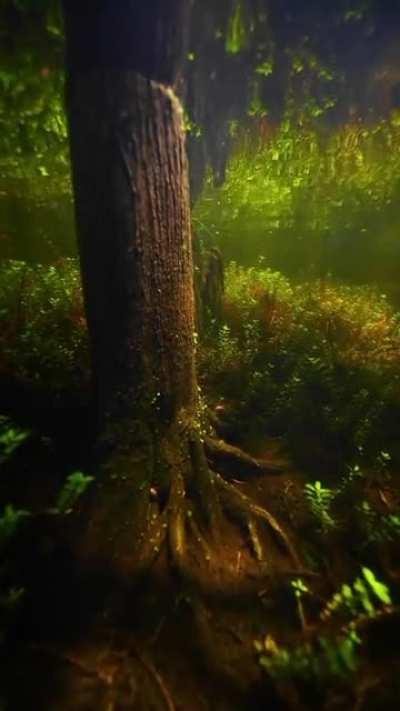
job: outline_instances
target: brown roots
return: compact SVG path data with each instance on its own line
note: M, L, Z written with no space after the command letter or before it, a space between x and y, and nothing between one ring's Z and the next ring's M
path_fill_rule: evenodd
M127 459L123 468L129 475L111 475L104 480L104 484L97 484L88 513L90 523L79 545L87 557L96 555L111 562L112 567L130 578L147 571L159 560L162 567L170 569L189 586L209 595L238 595L256 591L277 579L304 572L297 554L286 532L271 513L244 493L238 484L228 481L222 475L231 466L237 475L238 470L264 475L268 469L238 449L209 438L204 443L197 432L186 430L160 446L159 461L163 461L163 474L155 485L149 476L140 478L139 471L143 471L145 456ZM213 469L218 460L220 474Z
M254 458L237 447L227 444L224 440L205 437L204 444L206 455L211 467L216 471L223 473L226 479L239 478L247 478L255 476L265 475L280 474L285 470L285 466L279 463L274 463L261 459Z

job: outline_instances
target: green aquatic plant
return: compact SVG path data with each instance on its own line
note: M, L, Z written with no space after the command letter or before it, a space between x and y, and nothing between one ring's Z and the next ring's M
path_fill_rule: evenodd
M291 302L294 293L289 280L281 273L266 266L263 259L261 257L257 266L249 267L245 267L233 261L228 264L225 269L225 297L227 302L236 306L245 312L250 310L259 304L260 299L265 299L266 297L275 298L277 302Z
M227 53L233 55L237 54L244 50L248 43L248 31L246 14L242 0L236 0L236 2L232 13L229 19L225 42L225 48Z
M292 646L279 645L270 634L262 641L256 641L255 648L261 665L273 679L291 681L305 680L320 685L340 679L350 679L360 665L359 649L362 644L362 628L361 623L365 618L374 619L383 612L389 612L392 608L392 601L388 587L378 579L370 568L363 567L360 576L351 584L343 584L340 588L325 605L320 615L320 624L313 637ZM297 601L310 592L302 580L296 580L291 583Z
M357 670L359 661L357 652L362 640L354 629L348 629L333 639L322 635L312 642L306 642L292 648L277 645L275 641L270 637L263 642L256 645L256 650L259 654L259 663L273 679L291 681L304 680L318 684L322 684L329 680L349 677Z
M228 257L247 263L260 253L268 257L269 264L294 274L304 273L316 275L329 272L347 275L352 271L356 274L365 262L359 258L361 246L352 250L353 258L346 249L346 244L368 245L369 254L378 256L390 266L390 260L396 254L397 234L397 215L395 208L399 198L398 175L400 171L400 127L394 115L372 126L356 122L346 124L331 130L319 130L312 113L319 109L310 105L309 117L299 124L299 118L291 108L279 126L265 124L266 119L259 120L260 130L240 131L235 140L235 148L230 159L224 184L216 188L210 175L194 210L194 220L199 237L220 247Z
M17 531L22 521L27 519L31 515L28 511L20 509L15 509L12 504L7 504L4 509L3 512L0 516L0 545L3 545L9 541L9 539L13 537Z
M0 372L12 373L25 380L37 381L46 381L47 385L64 386L74 384L82 385L89 372L87 336L80 277L76 259L65 259L52 266L30 265L24 262L10 260L3 262L0 268L0 316L2 327L0 334L0 347L2 355L0 363Z
M340 485L339 490L340 493L345 493L353 488L354 484L356 484L364 478L364 473L362 469L359 464L354 463L354 464L347 466Z
M361 615L365 615L369 617L376 615L379 611L392 604L390 592L387 586L377 579L373 571L366 567L362 567L362 575L356 578L352 585L344 584L339 591L335 593L324 609L321 614L321 619L327 620L334 615L349 621L350 620L354 626L354 618Z
M14 426L10 419L6 417L0 416L0 463L8 459L29 436L30 432Z
M56 508L57 511L62 514L69 513L79 498L84 494L88 487L95 478L79 471L75 471L69 475L57 499Z
M60 3L55 0L41 0L37 2L19 0L1 3L2 45L2 60L0 72L0 177L8 189L11 183L15 189L16 181L23 180L24 196L28 190L40 202L57 194L71 192L71 186L67 145L67 130L64 106L64 73L62 69L62 54L64 42Z
M384 296L376 289L318 280L297 285L280 273L270 269L262 261L251 269L231 262L225 269L225 290L222 313L223 329L218 332L209 330L199 347L203 381L220 397L239 400L243 419L256 412L259 420L275 434L287 436L290 446L301 464L312 451L303 444L311 437L328 458L327 465L339 476L353 461L363 468L367 464L377 472L389 467L392 454L387 424L396 420L400 371L397 355L400 347L400 326L399 315ZM307 459L306 466L314 463Z
M372 507L369 502L364 500L357 505L356 509L359 519L361 529L364 539L365 545L374 544L380 544L400 540L400 513L388 513L384 514L379 512Z
M316 482L306 484L304 488L307 501L311 512L316 522L318 527L323 533L327 533L337 528L337 524L331 512L331 505L337 495L336 491L327 487L323 487L320 481L314 481Z
M239 357L239 351L237 339L233 337L230 328L227 324L223 324L218 332L217 339L217 346L221 361L221 367L229 367L229 365Z
M291 587L294 593L296 601L298 613L301 624L303 630L305 630L307 626L306 616L304 611L303 600L304 596L310 594L310 590L303 580L300 578L291 581Z
M68 167L67 134L65 114L63 104L64 76L60 70L46 65L45 60L41 60L27 48L18 54L17 60L13 57L4 61L0 74L1 97L0 102L0 145L1 149L0 170L0 178L38 180L46 194L54 193L55 189L68 194L71 190Z

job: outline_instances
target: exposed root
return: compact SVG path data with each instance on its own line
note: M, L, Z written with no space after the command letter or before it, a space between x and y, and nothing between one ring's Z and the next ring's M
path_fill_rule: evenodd
M208 595L225 596L255 592L268 580L272 581L277 573L278 580L282 577L280 571L274 571L264 544L262 526L271 531L279 546L290 559L290 569L284 570L284 578L303 572L298 556L287 535L273 515L223 479L219 474L208 472L214 483L214 493L220 506L221 517L213 518L212 525L204 527L204 520L185 489L183 477L176 476L172 484L168 506L168 547L169 559L174 570L191 588L200 590ZM238 549L230 550L224 538L226 523L223 513L247 533L247 546L253 558L252 566L249 558L245 556L242 565L238 567L236 554ZM240 551L241 560L244 551Z
M254 476L271 475L281 474L285 469L285 465L269 462L265 460L255 458L242 451L241 449L228 444L222 440L217 440L206 436L204 443L204 447L206 455L212 469L223 473L225 478L232 479L237 477L242 478L246 478Z
M185 568L186 538L185 505L185 493L182 476L175 476L172 482L170 494L170 499L168 507L168 549L172 565L181 573Z
M175 706L171 696L161 676L157 671L151 662L144 657L139 651L136 647L131 647L133 652L148 674L154 681L159 690L165 704L165 708L169 711L175 711Z
M189 517L188 523L190 531L194 540L201 548L203 552L204 557L207 562L211 561L212 555L212 550L210 545L201 531L197 523L196 519L192 516Z
M74 534L74 545L78 558L85 564L93 565L95 569L105 565L113 570L117 575L127 579L132 578L139 579L151 569L162 548L168 527L167 513L164 509L161 513L158 502L153 500L149 490L138 486L133 473L132 477L121 477L96 486L89 494L88 500L83 504L78 522L82 522Z
M247 524L250 539L255 557L260 562L265 560L265 554L263 545L260 539L257 523L253 517L249 517Z
M222 491L223 503L229 512L232 512L242 516L247 526L252 523L251 516L258 518L267 523L274 533L278 541L290 556L293 562L296 566L300 566L300 562L298 556L283 529L274 517L264 508L255 503L247 496L231 484L225 481L219 474L215 474L216 480ZM254 533L254 525L253 527L253 535Z
M197 500L207 528L217 530L219 521L221 517L221 511L219 505L219 501L215 489L215 480L210 471L209 465L206 457L205 448L196 432L189 440L191 464L192 481L193 487L189 493Z
M161 479L154 485L148 479L145 487L138 485L135 464L140 472L142 459L133 460L130 474L117 478L115 484L109 481L97 490L89 531L87 553L100 551L103 559L110 557L115 570L128 579L140 577L156 563L161 551L166 552L160 557L161 573L167 561L173 571L192 589L199 588L208 595L246 594L247 589L257 592L269 580L280 577L280 571L287 575L300 574L302 568L299 558L286 533L272 514L239 490L237 486L209 467L207 456L211 451L225 463L232 462L235 474L252 471L260 474L271 470L272 465L260 463L233 447L208 439L204 445L197 431L189 429L179 435L177 439L167 440L161 451L161 460L169 482L168 490L164 487ZM277 556L273 549L275 542L282 553ZM236 564L240 552L240 565Z

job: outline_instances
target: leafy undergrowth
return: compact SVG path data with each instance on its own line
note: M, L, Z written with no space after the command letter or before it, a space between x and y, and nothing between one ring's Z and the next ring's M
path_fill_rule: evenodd
M64 259L51 266L31 265L18 261L4 262L0 268L0 375L10 374L24 380L44 383L51 387L61 387L82 386L89 376L87 335L84 314L79 270L75 259Z
M273 569L255 600L208 601L204 607L190 588L168 596L157 579L133 600L128 590L123 620L120 611L122 592L109 591L105 580L87 581L85 591L76 588L65 550L54 542L54 526L65 526L73 503L91 481L80 458L79 431L69 435L68 450L60 448L58 437L42 432L40 421L24 428L5 416L0 421L0 554L0 653L6 658L7 694L20 709L35 700L35 708L89 708L185 709L199 711L216 708L216 694L219 709L337 709L341 711L395 708L398 700L399 568L396 553L400 540L399 452L396 448L396 425L399 413L399 320L384 296L369 288L317 282L296 285L262 265L248 270L231 263L226 270L223 322L210 322L199 348L202 388L231 441L253 445L255 452L286 463L280 476L238 482L243 491L272 512L287 529L304 562L305 572L275 578ZM86 331L77 269L74 261L65 261L49 269L12 262L3 266L0 280L1 352L0 374L57 390L86 389L89 377ZM55 681L45 697L41 681L47 667L53 668ZM87 629L92 624L97 638L88 646ZM19 680L22 672L28 679L25 696ZM12 655L7 652L10 640L14 645ZM237 551L238 569L242 553Z
M396 426L400 410L400 317L388 303L386 296L369 287L357 287L325 281L292 284L282 275L262 266L247 269L232 262L226 269L226 289L222 323L210 322L201 358L204 387L221 400L220 409L229 409L229 402L235 401L235 416L240 421L258 425L261 431L286 438L297 461L320 471L322 465L326 473L342 474L345 465L365 464L370 466L384 457L400 462ZM241 428L246 438L250 434Z
M368 567L362 567L361 573L352 583L343 583L329 600L315 600L315 595L310 587L300 578L291 583L302 631L301 639L289 646L280 646L269 633L263 640L256 640L255 645L260 664L279 687L282 696L287 699L289 708L330 708L333 702L335 708L368 708L365 696L371 692L375 693L383 683L384 674L367 681L361 670L365 672L373 643L379 648L379 631L392 624L398 630L400 620L398 612L393 607L390 591ZM394 652L389 642L389 648L374 653L388 660ZM388 708L395 702L395 691ZM309 607L311 601L315 605Z
M296 284L260 263L258 267L244 268L232 262L226 270L223 317L220 323L210 318L200 357L203 389L212 395L216 413L227 437L251 444L272 436L288 456L290 473L276 484L287 492L279 513L291 523L309 567L329 579L331 594L315 580L292 580L301 631L288 642L282 631L276 638L270 632L256 644L267 678L272 679L290 708L358 708L394 707L400 697L396 677L398 666L394 640L399 630L398 612L390 611L390 598L368 566L380 571L398 591L399 575L397 552L400 541L400 456L397 427L400 414L400 315L391 307L386 296L370 286L354 287L329 280Z
M267 119L260 122L258 133L251 129L239 131L235 139L236 145L228 165L226 178L221 186L215 187L211 174L194 210L196 233L206 242L219 246L225 254L247 264L257 253L266 254L273 267L283 268L291 274L320 273L320 269L342 275L359 275L362 280L366 275L394 273L397 254L400 121L398 111L375 125L356 121L328 130L319 130L314 120L302 120L288 108L285 118L278 127Z

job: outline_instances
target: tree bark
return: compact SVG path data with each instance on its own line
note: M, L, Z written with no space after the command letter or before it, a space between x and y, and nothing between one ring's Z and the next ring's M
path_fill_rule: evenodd
M120 558L132 551L138 522L151 515L150 490L164 491L170 487L168 458L174 448L171 444L196 416L197 392L194 359L194 306L188 175L181 106L171 87L178 74L183 28L176 23L183 22L188 3L152 0L147 4L126 2L123 12L105 0L77 12L75 2L64 2L67 37L67 99L78 239L92 359L96 429L96 466L98 477L91 499L89 548L104 549Z
M209 469L204 447L195 365L193 274L188 177L181 106L172 89L178 77L178 57L184 44L179 34L189 3L184 0L127 0L125 4L104 0L88 2L82 12L72 0L65 0L67 47L67 97L77 230L92 360L96 427L95 468L96 479L82 515L84 525L78 546L80 553L130 577L147 569L162 548L167 550L171 565L183 576L208 588L212 569L216 570L216 586L220 589L236 578L236 543L229 549L215 542L230 529L223 523L222 510L248 532L251 546L259 560L262 548L253 518L258 518L270 527L292 559L296 559L289 542L274 518Z
M133 72L107 72L95 71L74 81L68 95L78 234L99 420L102 431L112 419L143 419L158 426L174 421L182 408L193 410L196 399L193 332L194 314L189 202L186 159L180 106L171 89Z

